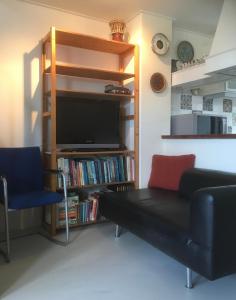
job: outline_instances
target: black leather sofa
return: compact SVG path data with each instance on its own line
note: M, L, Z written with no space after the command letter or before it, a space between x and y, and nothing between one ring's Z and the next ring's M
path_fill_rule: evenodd
M191 278L191 269L210 280L214 280L223 276L236 272L236 174L203 169L194 168L186 171L182 175L178 192L161 189L148 188L125 192L104 193L101 197L100 204L100 208L101 214L120 226L125 228L161 250L187 267L187 287L192 287Z

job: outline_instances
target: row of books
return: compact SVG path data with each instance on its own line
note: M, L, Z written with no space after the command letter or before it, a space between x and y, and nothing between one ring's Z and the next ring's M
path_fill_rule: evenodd
M68 193L68 207L69 223L70 225L77 224L78 222L78 216L79 196L74 193L70 193L69 195ZM65 205L64 201L57 204L57 219L56 217L57 222L57 226L64 226L65 224Z
M90 195L88 199L83 200L79 201L79 196L71 193L68 197L68 206L69 224L72 225L81 224L91 222L95 222L98 218L98 198L97 194L94 194ZM64 202L62 202L57 205L57 227L61 227L65 225L65 207Z
M98 199L94 198L92 199L90 198L80 203L79 211L80 211L78 222L81 223L93 222L97 220L98 214Z
M81 187L87 185L94 185L99 184L116 182L133 181L134 179L134 160L132 156L127 156L119 155L119 156L92 158L81 159L77 158L69 159L71 158L64 158L62 157L57 159L58 169L62 169L66 176L67 187ZM62 188L63 185L60 177L58 177L58 187Z

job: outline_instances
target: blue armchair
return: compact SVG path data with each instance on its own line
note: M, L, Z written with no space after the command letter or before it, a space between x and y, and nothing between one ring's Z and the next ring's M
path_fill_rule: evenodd
M43 178L44 172L42 166L41 156L39 147L25 147L23 148L0 148L0 179L1 187L0 202L4 205L6 241L7 248L6 252L3 252L8 262L10 261L10 239L9 234L8 211L11 210L15 210L31 208L57 203L63 201L65 202L66 226L66 243L69 243L69 233L68 210L67 193L65 177L62 171L52 170L46 170L49 172L62 176L64 192L64 195L55 192L44 190L43 185Z

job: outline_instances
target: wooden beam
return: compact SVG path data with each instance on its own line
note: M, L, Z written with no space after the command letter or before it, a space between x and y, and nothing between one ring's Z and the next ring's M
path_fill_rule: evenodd
M139 186L139 49L138 45L135 46L134 57L135 76L134 87L134 117L134 145L135 171L135 187L138 188Z

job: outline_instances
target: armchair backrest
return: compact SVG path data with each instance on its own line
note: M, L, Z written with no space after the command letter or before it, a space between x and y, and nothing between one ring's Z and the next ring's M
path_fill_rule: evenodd
M24 147L22 148L0 148L0 175L4 175L6 177L8 185L8 190L9 194L13 194L22 193L33 191L38 191L43 189L43 173L41 157L40 151L39 147Z

